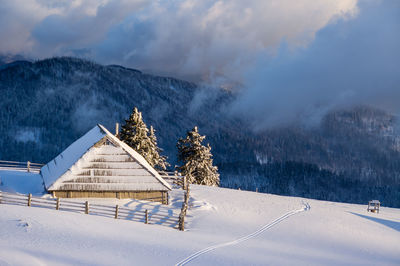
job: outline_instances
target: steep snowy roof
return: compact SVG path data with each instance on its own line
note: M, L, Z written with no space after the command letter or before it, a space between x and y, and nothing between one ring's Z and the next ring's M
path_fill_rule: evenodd
M93 146L105 137L111 141L115 145L121 148L146 170L159 181L160 185L170 190L171 186L162 178L154 168L150 166L146 160L138 153L126 144L121 141L112 134L102 125L99 124L73 143L53 160L41 168L41 175L47 189L56 187L57 183L61 183L61 177L66 175L67 172L71 172L71 167L75 165ZM130 185L128 189L132 190L132 185ZM139 186L138 189L144 188Z

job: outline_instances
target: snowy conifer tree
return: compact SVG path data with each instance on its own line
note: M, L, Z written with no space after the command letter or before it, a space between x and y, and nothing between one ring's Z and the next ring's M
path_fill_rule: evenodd
M148 129L145 123L143 122L141 112L140 113L136 107L133 110L133 111L128 120L125 120L126 124L121 126L120 139L126 143L144 157L146 157L147 150L148 150L150 141L148 137Z
M177 144L178 152L178 158L184 165L177 167L178 171L182 174L186 176L189 183L213 186L219 186L219 176L217 167L213 166L213 162L210 145L205 146L201 143L205 138L205 136L201 136L198 131L198 127L194 127L191 131L187 132L187 137L184 139L180 138Z
M151 160L150 165L155 166L161 170L166 170L166 169L170 164L166 161L167 157L162 155L160 155L162 151L162 149L158 147L157 143L157 139L156 137L154 128L151 126L150 128L150 132L149 137L151 144L150 149L151 147L150 153L149 160Z
M128 120L125 120L126 124L121 126L120 139L123 141L144 157L149 164L154 167L159 168L164 171L169 164L166 161L166 157L160 155L161 149L157 145L157 140L154 133L154 128L153 130L151 126L150 135L148 129L142 118L141 112L135 107L133 111Z

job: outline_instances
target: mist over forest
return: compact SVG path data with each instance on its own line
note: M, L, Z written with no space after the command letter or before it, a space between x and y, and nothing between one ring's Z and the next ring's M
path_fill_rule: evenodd
M367 106L357 106L345 109L335 109L323 116L318 124L308 125L297 124L273 127L255 131L250 121L232 116L230 110L240 96L236 93L222 88L209 88L179 79L150 75L137 70L114 65L105 66L89 61L67 57L42 60L36 62L20 61L2 66L0 72L0 90L3 96L0 100L0 129L2 137L0 141L0 159L5 160L29 161L46 163L99 122L113 132L116 122L124 123L135 105L142 112L146 124L155 128L159 143L172 166L176 164L176 141L188 131L197 125L201 134L206 135L206 142L211 144L215 164L220 168L221 186L286 195L301 196L328 200L363 203L372 197L378 198L387 206L399 206L400 168L400 138L398 117L383 110Z

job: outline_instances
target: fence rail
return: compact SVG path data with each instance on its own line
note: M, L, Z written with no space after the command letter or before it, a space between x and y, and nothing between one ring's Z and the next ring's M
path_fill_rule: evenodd
M44 164L30 162L30 161L25 162L9 161L0 160L0 170L6 170L19 171L26 172L39 173L42 166L44 166Z
M160 171L159 173L161 177L169 183L173 185L177 185L181 187L183 187L183 176L180 174L176 172L168 172Z
M178 216L174 216L173 211L156 207L153 209L140 210L127 208L128 207L121 207L118 205L112 206L96 204L92 204L87 201L83 202L70 201L59 198L55 199L51 198L42 198L30 195L18 194L0 191L0 204L6 204L45 208L57 210L81 213L107 217L117 219L121 219L142 222L148 224L157 224L171 227L178 228Z

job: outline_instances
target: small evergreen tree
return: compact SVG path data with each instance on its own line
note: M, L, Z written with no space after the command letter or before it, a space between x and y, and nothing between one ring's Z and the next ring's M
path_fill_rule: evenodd
M119 135L121 140L131 147L146 159L146 160L151 166L164 170L169 165L166 161L166 157L160 155L161 149L157 145L157 141L156 137L154 133L154 130L151 126L150 135L148 129L142 118L142 113L135 107L133 111L128 120L125 120L126 124L121 126L121 131Z
M166 161L168 157L161 155L162 149L158 147L157 143L157 139L156 137L154 128L152 126L150 127L150 131L149 138L151 143L149 160L151 161L150 164L157 167L160 170L166 170L166 168L171 165Z
M133 110L133 111L128 120L125 120L126 124L121 126L120 139L127 144L144 157L146 156L150 141L148 137L148 129L145 123L143 122L141 112L140 113L136 107Z
M184 139L179 139L177 144L178 152L178 160L182 162L183 164L177 167L177 170L187 177L187 181L190 183L212 186L219 186L219 179L218 168L215 166L213 166L213 162L210 145L205 146L201 143L205 138L205 136L201 136L198 131L198 127L194 127L192 130L187 132L187 137Z

